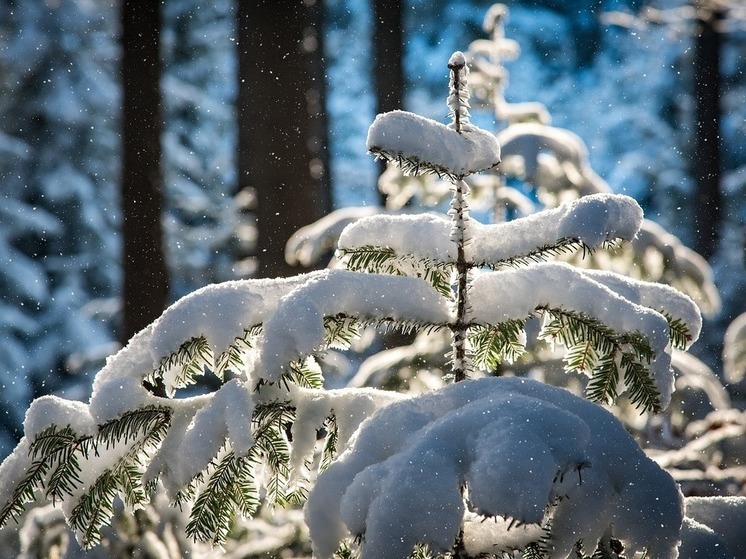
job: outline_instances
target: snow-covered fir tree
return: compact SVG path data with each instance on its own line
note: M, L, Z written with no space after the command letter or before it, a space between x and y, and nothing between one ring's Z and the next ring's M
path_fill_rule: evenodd
M504 4L494 4L484 16L483 29L491 38L472 40L466 55L471 64L470 83L477 95L472 104L478 109L488 109L497 120L507 124L496 132L503 154L499 168L464 178L471 192L470 207L479 218L497 222L532 214L539 208L555 208L563 202L590 194L611 192L611 188L590 165L590 151L581 138L572 132L552 125L549 109L540 102L509 102L504 95L508 80L507 62L518 57L520 44L504 35L509 12ZM706 316L713 316L719 309L720 300L711 269L705 260L656 223L645 218L634 240L610 251L568 252L557 257L578 266L610 270L635 278L669 284L691 296ZM287 245L287 258L307 265L317 260L337 241L344 226L364 216L382 212L398 213L446 207L451 197L449 180L432 175L406 175L394 163L379 179L379 187L386 196L386 208L343 208L298 231ZM348 383L354 386L406 387L414 392L425 386L433 387L439 383L438 372L443 369L444 337L421 333L411 344L372 355L361 364ZM673 360L680 391L664 416L652 417L635 412L623 415L630 427L647 429L662 422L680 433L684 424L729 401L724 387L713 371L690 355L674 351ZM571 386L578 383L575 378L557 374L562 368L561 354L542 344L530 343L518 362L500 365L501 373L525 374L529 372L551 382ZM695 413L686 402L698 399L705 402ZM536 319L527 327L537 328Z
M233 515L254 516L262 502L290 505L306 502L305 513L315 552L320 557L358 552L365 558L446 553L455 558L518 552L526 557L613 557L643 553L656 557L677 557L685 511L683 498L671 476L645 455L617 420L599 404L534 380L490 376L501 360L515 360L524 350L529 316L543 321L538 337L565 350L566 368L588 375L587 397L610 404L624 390L638 408L657 411L668 405L673 387L671 350L686 348L698 337L702 319L694 301L670 287L546 260L550 256L571 250L592 251L635 237L642 223L642 210L630 197L596 193L511 222L483 225L470 217L468 176L500 164L500 147L495 136L470 123L466 60L459 51L449 59L449 125L399 110L378 116L368 131L368 150L413 172L432 172L447 178L453 190L448 215L376 215L360 219L343 230L337 256L346 268L314 272L292 278L235 281L207 286L175 302L158 320L137 335L98 372L88 404L47 396L35 400L26 414L24 439L0 467L1 522L23 519L28 503L57 502L83 546L96 546L119 498L129 510L163 493L190 512L186 532L195 539L220 544L227 539ZM320 358L326 349L348 347L366 324L449 334L452 383L416 398L376 389L325 389ZM220 388L205 392L204 375L218 379ZM157 397L145 387L159 381L167 395Z

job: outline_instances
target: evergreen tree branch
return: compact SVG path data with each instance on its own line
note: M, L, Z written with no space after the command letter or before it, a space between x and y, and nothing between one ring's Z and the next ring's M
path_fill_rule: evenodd
M196 377L204 374L204 370L213 368L213 352L204 336L198 336L186 341L173 353L163 359L158 367L145 377L144 381L154 386L167 379L166 391L169 396L173 396L175 389L182 388L196 383ZM169 372L177 368L176 374L169 378Z
M509 320L497 325L471 325L469 332L469 343L472 349L474 366L480 369L490 371L495 371L503 360L512 362L518 359L525 351L525 346L522 340L524 335L525 321L517 320Z
M351 248L341 248L337 251L340 258L349 270L392 275L406 275L420 278L428 282L440 293L445 296L451 296L450 277L454 263L437 261L429 258L419 258L411 254L399 255L393 248L371 245L366 245L359 247Z
M283 505L285 501L284 489L290 474L290 449L288 439L292 424L295 420L295 409L287 404L275 403L268 406L263 406L267 413L260 413L255 416L255 422L257 426L255 430L255 446L264 459L270 470L270 476L266 483L267 494L266 500Z
M290 372L287 378L295 384L304 388L319 389L323 389L323 376L321 370L313 358L309 357L301 362L291 362L289 367Z
M451 181L456 181L459 177L452 172L449 168L430 161L423 161L411 154L406 154L389 150L385 148L376 146L369 146L368 150L375 155L375 160L383 160L397 165L402 171L404 175L418 176L424 173L430 173L436 176L440 179L447 179Z
M213 545L220 545L226 541L235 509L239 508L245 516L251 516L258 506L257 491L253 485L253 471L248 457L236 457L232 451L228 451L213 463L213 470L195 501L186 530L187 535L198 541L209 542Z
M344 315L340 315L333 317L324 317L325 337L324 344L328 347L337 347L341 349L345 349L349 347L355 339L359 338L360 335L361 325L359 321L352 317Z
M660 396L652 374L648 366L655 356L646 338L639 332L618 333L609 328L596 318L571 310L540 307L536 310L548 317L538 338L552 342L556 341L565 346L568 350L564 358L566 369L579 371L590 375L586 393L591 400L602 402L611 402L618 396L617 386L621 375L629 391L630 400L636 407L656 412L661 410Z
M142 439L140 446L155 446L161 442L165 436L170 425L171 410L165 407L153 406L147 406L124 413L121 417L112 420L100 426L95 440L108 446L118 443L127 443L131 440Z
M555 243L539 246L532 250L524 253L514 255L509 258L495 262L487 261L479 261L476 265L493 269L499 269L508 267L516 268L528 265L534 263L543 262L557 257L571 254L581 250L583 259L588 255L600 249L607 250L611 250L618 246L618 241L606 241L599 247L594 248L587 245L578 239L566 237L559 239Z
M671 343L674 348L684 350L692 340L692 336L685 322L679 318L675 318L664 310L657 311L664 316L668 322L669 326L669 334L671 341Z
M83 494L78 503L73 509L68 520L70 527L79 533L82 547L87 550L101 543L101 527L109 523L113 514L113 502L117 495L118 483L116 476L112 470L107 470L98 478L88 491Z
M244 365L244 358L254 347L254 339L261 333L262 329L261 323L245 329L243 335L236 337L234 341L227 350L221 353L215 360L213 373L221 380L224 380L226 371L231 370L240 371Z
M70 514L69 525L81 535L81 541L84 548L94 547L101 542L101 527L109 523L113 514L113 501L121 491L124 496L124 501L129 507L134 507L147 501L147 496L142 484L142 454L161 443L170 425L170 409L157 407L148 407L135 410L124 415L101 426L95 438L85 438L81 441L90 440L93 451L98 453L97 446L102 443L107 449L117 444L134 443L117 461L113 467L105 470L83 494ZM72 475L68 466L65 476L70 479Z
M614 353L606 355L598 360L596 367L586 387L586 393L589 399L597 402L609 404L615 401L618 397L618 387L620 376L619 368Z
M319 467L319 472L324 471L331 463L337 453L338 435L338 427L336 417L333 415L328 417L325 423L326 430L326 434Z
M43 487L49 471L57 466L65 463L65 458L71 454L71 448L78 446L79 440L75 433L69 425L61 428L53 425L38 434L29 447L29 455L32 460L31 464L22 480L17 484L10 499L0 511L0 527L5 526L9 520L18 521L25 511L25 504L34 500L36 490ZM60 492L64 492L69 486L59 482ZM77 478L78 469L72 469L73 475Z

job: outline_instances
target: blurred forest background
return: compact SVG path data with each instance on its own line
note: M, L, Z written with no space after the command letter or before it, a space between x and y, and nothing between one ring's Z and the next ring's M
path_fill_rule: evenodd
M449 55L485 35L481 25L490 0L120 0L1 0L0 27L0 455L6 456L19 436L24 412L32 398L52 391L83 400L105 357L158 316L167 304L203 285L235 278L285 276L303 271L284 262L284 244L293 232L338 207L382 204L376 184L380 168L365 151L365 133L376 112L401 108L444 120L443 88ZM709 259L723 302L721 313L706 321L704 337L692 350L718 373L724 328L746 308L744 262L746 204L746 7L738 0L525 0L510 2L505 34L520 43L521 56L509 64L508 101L540 101L550 109L554 125L574 131L589 145L591 165L617 192L635 196L650 217ZM491 111L474 112L474 121L491 131L500 129Z

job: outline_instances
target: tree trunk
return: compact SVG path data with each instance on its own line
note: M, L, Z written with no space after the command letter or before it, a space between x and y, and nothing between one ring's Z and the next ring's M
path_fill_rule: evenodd
M123 265L123 321L121 340L126 341L160 315L166 303L168 288L168 277L163 249L161 218L161 131L160 80L161 70L159 44L160 20L160 2L153 0L123 0L121 9L123 53L121 67L123 89L122 130L123 155L122 159Z
M376 114L403 108L404 84L403 65L403 21L401 0L373 0L373 39L374 59L373 82L376 99ZM387 165L382 159L379 163L379 169L382 173ZM386 202L385 195L379 192L379 200L383 206Z
M722 197L720 188L721 176L720 129L721 76L720 71L721 45L721 37L718 27L724 16L720 10L701 10L705 15L698 23L698 31L695 41L695 82L694 87L696 128L695 141L695 155L693 159L695 179L695 249L706 258L710 258L717 250L722 210Z
M239 45L238 140L238 189L253 188L256 194L257 242L257 276L262 277L288 276L298 272L284 261L284 247L290 235L301 227L319 219L331 210L331 200L327 158L325 107L325 88L322 46L322 3L311 0L238 0Z

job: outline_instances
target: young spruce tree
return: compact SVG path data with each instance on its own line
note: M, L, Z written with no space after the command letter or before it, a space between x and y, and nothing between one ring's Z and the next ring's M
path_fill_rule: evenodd
M613 557L621 547L661 558L675 557L683 514L682 498L672 478L646 456L613 417L599 405L560 389L524 379L488 377L502 359L515 359L523 350L529 316L544 318L540 338L566 348L566 367L588 373L588 398L611 403L623 389L640 409L659 410L667 404L672 390L671 347L686 348L698 335L702 320L693 302L670 287L544 260L558 253L579 249L587 252L636 235L643 213L633 199L609 194L592 195L509 223L483 225L470 218L466 176L498 166L501 152L495 136L469 123L467 67L459 51L449 60L448 126L401 110L379 115L369 130L368 149L414 173L434 172L453 184L449 215L373 215L349 225L340 237L338 256L347 269L324 270L292 278L234 281L205 287L174 303L158 320L135 336L97 375L88 404L47 396L34 400L25 418L25 437L0 467L0 523L22 519L28 504L50 501L60 505L83 547L98 545L118 499L133 510L161 491L191 514L185 531L195 539L219 545L228 538L234 515L254 516L262 501L282 505L303 504L317 557L359 552L365 559L441 553L459 557L520 552L525 557ZM451 333L452 384L414 398L374 389L326 389L316 355L331 347L346 347L366 325ZM215 375L222 383L215 392L196 392L202 375ZM161 383L167 395L155 396L144 387Z

